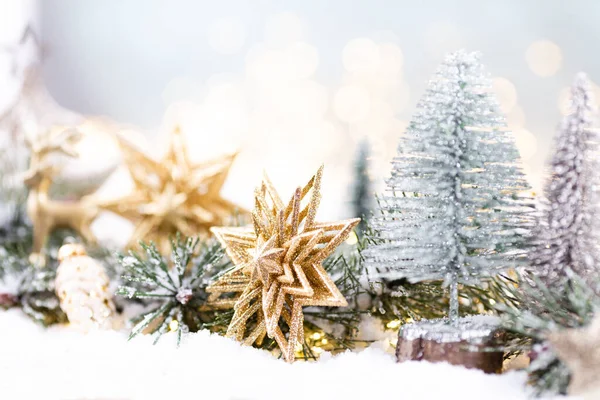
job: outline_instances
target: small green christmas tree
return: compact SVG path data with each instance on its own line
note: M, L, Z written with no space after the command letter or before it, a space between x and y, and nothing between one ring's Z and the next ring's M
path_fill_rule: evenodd
M368 172L369 165L370 147L366 139L359 144L354 166L354 184L352 194L352 202L353 216L361 219L356 231L361 237L366 229L368 219L371 213L373 202L373 192L370 178Z

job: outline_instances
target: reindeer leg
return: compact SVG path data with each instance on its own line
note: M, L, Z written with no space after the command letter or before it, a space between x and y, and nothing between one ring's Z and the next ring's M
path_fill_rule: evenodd
M82 203L80 204L81 210L84 215L82 219L79 224L78 231L83 238L87 243L94 244L97 242L95 236L91 230L91 225L94 220L97 216L99 212L97 208L93 206L91 206L87 199L83 199Z
M94 244L96 243L96 239L94 234L93 233L90 228L90 224L86 222L85 222L81 224L80 225L78 231L85 241L90 244Z
M41 253L44 247L49 233L50 233L51 224L45 218L40 218L37 225L34 225L33 240L33 245L32 252L29 257L31 263L37 266L45 266L45 256Z

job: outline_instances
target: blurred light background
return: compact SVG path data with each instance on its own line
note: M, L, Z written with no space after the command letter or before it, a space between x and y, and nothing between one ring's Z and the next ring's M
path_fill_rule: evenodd
M486 2L474 0L431 0L427 1L381 0L359 1L226 0L217 2L185 0L158 1L0 0L0 44L16 42L28 20L34 20L46 49L42 75L51 94L60 105L82 114L107 116L130 130L143 133L158 153L167 133L177 123L187 135L192 156L199 160L237 149L241 151L224 191L224 196L251 208L253 191L265 169L285 196L308 179L322 162L326 164L321 218L347 217L353 160L357 143L366 136L372 145L371 175L380 190L402 133L431 74L447 52L461 48L481 51L509 125L514 131L533 187L539 189L555 129L562 113L566 112L568 88L576 72L583 71L600 84L600 59L592 43L600 34L600 3L592 1L569 2L553 0ZM5 97L10 96L9 67L6 57L0 60L0 80Z

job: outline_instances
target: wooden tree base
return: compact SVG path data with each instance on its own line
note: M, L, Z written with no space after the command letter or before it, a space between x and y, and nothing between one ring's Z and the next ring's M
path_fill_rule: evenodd
M503 352L496 350L502 337L502 332L498 329L497 318L483 316L461 318L457 326L451 326L448 320L429 320L405 325L400 329L396 351L397 362L413 360L424 360L432 362L447 362L454 365L459 365L469 368L479 369L487 373L501 373L503 361Z

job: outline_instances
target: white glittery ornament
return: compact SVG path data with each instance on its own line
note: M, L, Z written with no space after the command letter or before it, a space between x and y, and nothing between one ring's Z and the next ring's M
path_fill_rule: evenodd
M61 247L58 254L60 264L57 270L55 285L56 293L59 298L61 309L66 313L71 325L85 332L95 329L112 329L114 321L115 308L108 289L110 281L102 265L87 255L83 246L79 244L66 244Z

